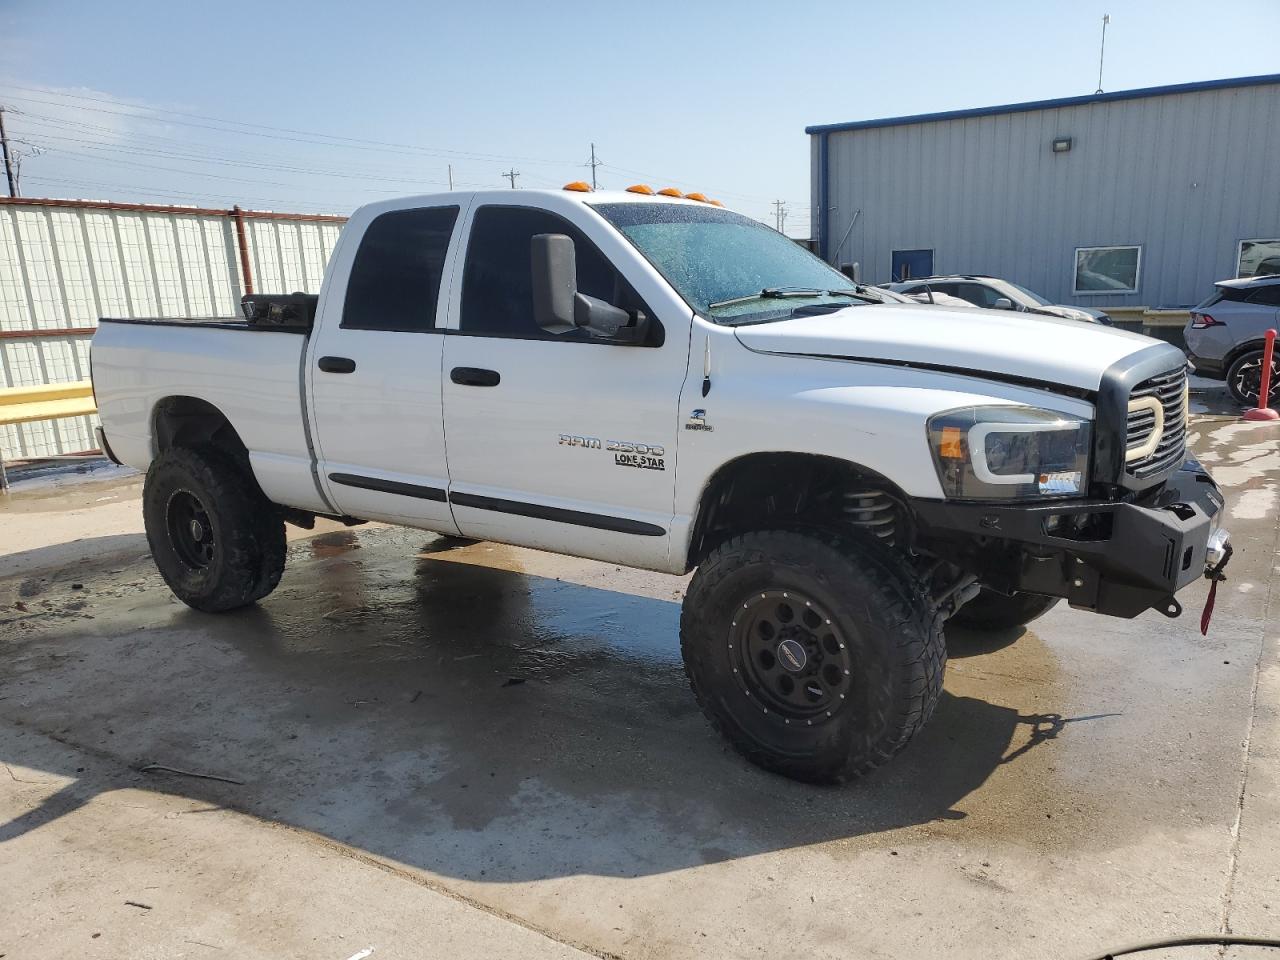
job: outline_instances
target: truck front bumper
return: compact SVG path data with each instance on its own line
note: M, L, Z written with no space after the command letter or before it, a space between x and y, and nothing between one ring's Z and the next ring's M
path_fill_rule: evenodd
M979 503L927 500L913 500L917 539L922 546L977 576L984 586L1007 593L1021 591L1065 598L1072 606L1128 619L1154 607L1172 618L1182 611L1173 595L1220 564L1229 551L1229 535L1219 527L1224 498L1210 475L1196 460L1190 458L1164 483L1129 501L1082 500L1047 503Z

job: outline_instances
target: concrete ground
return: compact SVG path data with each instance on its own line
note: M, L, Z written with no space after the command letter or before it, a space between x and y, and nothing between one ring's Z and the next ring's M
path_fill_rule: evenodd
M139 478L109 469L84 478L21 481L0 508L0 957L17 958L542 957L1087 958L1138 941L1203 932L1280 937L1280 633L1277 616L1280 427L1241 424L1200 404L1193 444L1227 491L1236 551L1208 638L1197 630L1206 585L1186 590L1184 617L1117 621L1059 607L1024 632L951 634L946 692L932 723L902 756L866 780L837 790L804 786L757 771L728 751L699 715L681 671L675 635L685 580L488 544L458 546L418 532L374 526L296 536L281 589L256 608L218 617L195 614L172 599L150 562L139 522ZM1215 947L1142 954L1182 959L1225 955ZM1226 957L1273 956L1244 948Z

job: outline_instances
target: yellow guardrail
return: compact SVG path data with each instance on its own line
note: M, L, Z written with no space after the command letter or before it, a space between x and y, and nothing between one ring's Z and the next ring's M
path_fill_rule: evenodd
M0 425L5 425L94 414L96 409L91 382L85 381L38 386L0 388Z
M94 414L97 410L90 380L38 386L0 388L0 425L6 425ZM0 492L6 491L8 484L2 452L0 455Z

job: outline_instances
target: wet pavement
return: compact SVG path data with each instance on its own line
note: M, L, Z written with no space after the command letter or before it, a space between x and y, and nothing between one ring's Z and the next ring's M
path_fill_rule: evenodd
M257 608L217 617L193 613L173 600L154 570L136 522L92 527L69 564L67 536L47 533L56 514L136 507L137 479L125 476L12 498L0 508L0 539L20 530L23 549L1 548L0 638L0 864L0 954L15 957L132 955L202 955L347 957L377 939L381 956L482 955L665 957L1089 957L1134 941L1199 932L1280 936L1280 661L1275 616L1280 430L1242 423L1211 403L1200 403L1192 443L1226 489L1236 553L1207 639L1197 630L1206 584L1181 593L1186 615L1117 621L1059 607L1024 632L951 632L946 692L930 725L902 756L866 780L840 789L805 787L756 770L727 750L698 713L679 664L677 629L684 579L394 528L335 529L294 539L282 587ZM150 763L237 782L137 769Z

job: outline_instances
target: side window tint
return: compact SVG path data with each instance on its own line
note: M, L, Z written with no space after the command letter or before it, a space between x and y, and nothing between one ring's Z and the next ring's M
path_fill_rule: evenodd
M954 292L952 295L959 297L977 306L988 306L984 293L984 288L972 283L961 283L955 285Z
M1256 288L1249 296L1249 302L1270 306L1280 306L1280 284L1273 284Z
M353 262L345 299L341 324L342 328L393 331L421 331L435 329L438 297L446 253L459 210L456 206L393 211L377 216L367 228Z
M461 331L513 337L586 340L589 334L578 329L561 335L546 334L534 321L531 262L531 238L539 234L556 233L571 236L575 245L579 291L627 310L645 309L614 267L578 229L557 215L536 209L491 206L478 209L470 233L463 281L460 324Z

